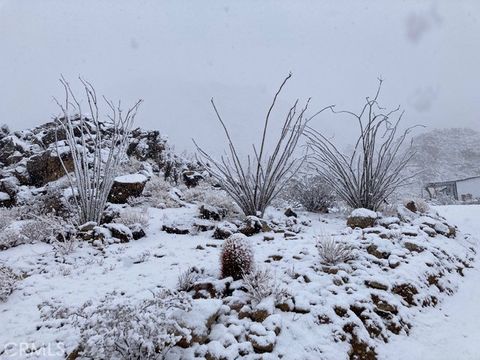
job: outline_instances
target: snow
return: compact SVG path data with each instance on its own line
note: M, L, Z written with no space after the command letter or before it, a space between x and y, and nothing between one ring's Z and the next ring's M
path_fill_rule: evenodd
M438 208L441 214L459 226L457 238L447 238L440 235L430 238L417 227L418 237L398 239L401 233L410 227L388 220L395 229L379 227L365 230L381 231L392 238L383 239L378 234L346 229L344 215L322 215L299 212L298 225L300 231L295 241L286 240L283 233L270 232L272 240L265 241L262 233L250 237L257 264L268 265L281 285L287 288L295 301L289 300L292 311L282 312L272 308L270 299L261 303L260 308L268 303L268 310L276 312L260 324L228 314L229 307L219 299L196 299L193 304L194 312L180 315L190 326L202 330L193 335L205 335L207 322L216 318L210 332L210 343L196 347L195 352L217 354L233 359L241 348L249 351L249 342L244 339L236 341L246 334L260 346L275 344L272 354L264 358L346 359L349 348L348 342L338 341L343 328L349 321L356 324L362 337L379 349L379 359L476 359L475 346L479 343L476 319L480 316L476 301L479 297L480 274L477 269L466 270L464 279L455 271L446 271L446 266L454 266L449 259L465 257L469 246L477 246L466 232L479 233L480 227L476 222L480 214L480 206ZM224 241L212 239L212 230L192 235L174 235L160 231L163 223L173 220L180 225L191 224L199 213L196 204L172 209L148 209L149 225L146 238L122 244L111 244L98 249L82 242L73 253L59 258L50 245L42 243L23 245L0 252L0 261L25 276L5 303L0 303L0 345L21 340L39 346L60 341L69 353L77 344L80 335L70 326L49 328L40 318L38 307L43 301L55 300L75 307L91 299L99 299L109 292L118 291L140 300L149 296L151 291L161 286L175 289L179 273L192 266L204 268L203 281L215 281L219 275L219 257ZM370 337L362 327L362 323L349 309L361 303L371 312L371 294L381 297L396 308L401 318L413 326L409 337L402 328L399 335L388 335L388 344ZM352 264L340 264L333 275L322 270L314 240L319 228L327 234L331 234L353 247L358 257ZM389 292L367 287L365 281L376 282L390 289L399 284L406 283L416 286L420 293L413 298L420 302L429 294L435 294L441 303L438 308L416 306L408 307L402 298ZM444 285L454 291L460 281L460 292L450 297L424 285L421 280L429 270L445 270ZM391 253L388 260L376 257L362 249L374 244L378 251ZM244 291L235 290L231 298L224 298L225 302L245 301ZM185 359L190 350L174 349L169 359ZM410 251L403 246L405 240L427 249L419 253ZM269 208L267 219L281 219L281 212ZM223 281L214 282L215 291L221 294L227 287ZM348 317L337 316L336 307L344 308ZM328 317L329 323L318 324L321 317ZM17 359L35 358L33 354L24 355ZM230 289L238 289L238 285L230 282Z
M127 175L119 176L114 179L116 181L114 182L126 184L127 183L144 183L148 180L146 176L141 174L131 174Z
M376 219L377 217L377 213L371 210L363 208L357 208L359 209L354 209L351 214L352 217L356 217L369 218Z
M7 201L11 199L9 195L8 194L4 192L0 192L0 201Z
M461 281L458 291L455 295L447 299L437 309L429 309L417 316L416 323L409 337L402 336L395 338L389 343L380 347L379 355L381 359L390 360L408 360L412 359L435 360L450 360L454 359L469 360L478 360L480 352L480 332L479 328L480 310L478 303L480 296L480 258L478 255L473 268L464 270L466 276ZM450 206L436 207L440 213L455 224L466 233L476 236L480 233L480 206ZM478 238L471 238L472 246L478 246Z

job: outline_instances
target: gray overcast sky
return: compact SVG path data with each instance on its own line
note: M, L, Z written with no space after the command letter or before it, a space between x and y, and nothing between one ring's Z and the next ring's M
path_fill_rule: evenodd
M141 97L145 102L137 119L138 126L158 129L168 135L178 150L191 149L191 138L195 137L210 150L217 150L225 144L208 100L213 96L225 120L233 131L238 142L249 144L258 138L263 117L276 89L290 70L294 75L283 95L276 115L281 116L288 105L296 98L312 97L312 110L334 103L340 108L357 109L365 97L375 92L378 76L385 78L382 99L386 106L402 105L406 109L405 124L421 123L431 127L465 126L480 130L480 1L196 1L106 1L0 0L0 121L15 129L30 127L46 121L58 111L51 97L63 95L58 80L61 73L73 83L79 74L94 83L98 92L128 104ZM353 126L346 120L328 115L317 120L318 127L338 137L350 137Z

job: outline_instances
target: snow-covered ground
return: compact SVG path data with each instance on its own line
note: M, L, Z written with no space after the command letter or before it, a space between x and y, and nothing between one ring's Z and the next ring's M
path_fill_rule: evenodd
M378 359L444 359L477 360L480 330L476 329L480 313L478 306L480 275L478 269L464 269L465 277L459 276L458 267L471 256L470 249L480 228L476 220L480 215L480 206L451 206L436 209L450 222L460 226L456 239L438 235L430 237L412 223L361 230L345 228L345 214L321 215L301 212L292 227L300 232L290 238L282 232L259 233L249 238L254 250L257 265L271 268L281 286L286 286L293 296L293 306L290 311L274 310L282 325L272 353L267 355L250 352L244 359L309 359L336 360L349 358L349 336L355 334L367 345L378 349ZM159 287L175 288L178 275L190 266L205 268L204 277L210 281L219 281L219 256L223 240L212 239L212 230L188 235L167 234L161 230L163 224L192 225L198 215L198 205L189 204L177 209L148 209L149 227L145 238L123 244L111 244L99 249L84 242L71 254L59 257L49 245L42 243L23 245L0 252L0 260L26 276L5 303L0 303L0 350L7 344L26 344L34 350L58 344L68 353L75 349L79 340L79 333L67 322L61 324L41 319L39 307L45 300L73 307L113 291L125 293L133 299L143 299L149 296L149 292ZM195 350L171 351L172 359L191 359L218 358L192 355L194 351L222 354L218 359L238 359L238 346L251 346L244 338L256 327L263 326L247 317L241 319L235 310L229 310L213 324L208 345L195 345ZM351 264L341 264L334 273L327 272L319 263L315 239L319 234L332 234L354 248L358 256ZM394 288L400 284L413 284L418 290L412 305ZM0 359L42 358L42 352L10 351L0 355ZM266 219L290 222L294 220L272 209ZM427 275L443 273L438 288L426 281ZM233 321L243 333L235 338L230 333L229 321ZM222 299L227 308L239 299L225 294ZM53 351L49 359L63 359L65 353ZM384 306L379 317L375 297L380 298ZM439 299L439 308L431 308L431 301ZM446 295L450 290L455 291L460 281L459 294ZM433 221L419 216L416 221ZM393 335L392 328L401 335ZM356 331L347 332L349 326ZM392 221L388 216L383 222ZM383 253L391 254L384 259Z
M390 343L380 347L379 351L381 359L402 360L420 359L427 360L480 360L480 308L479 304L480 294L480 257L477 256L475 264L473 268L465 270L465 276L461 281L458 291L454 296L448 298L436 309L429 308L417 317L415 325L409 337L401 336L392 339ZM462 206L443 206L437 207L438 212L465 232L469 233L478 238L480 234L480 206Z

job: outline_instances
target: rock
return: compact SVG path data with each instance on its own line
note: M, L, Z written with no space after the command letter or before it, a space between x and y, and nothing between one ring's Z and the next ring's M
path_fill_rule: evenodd
M272 234L265 234L263 238L264 241L273 241L274 239L274 235Z
M347 226L354 228L363 228L361 229L373 227L374 223L377 218L377 213L367 209L362 208L353 210L347 220Z
M455 238L456 236L456 228L453 226L449 226L449 229L446 235L447 237L451 238Z
M378 250L378 246L372 244L367 247L367 252L372 255L380 259L388 259L391 253L386 251L382 251Z
M89 221L91 222L88 222L79 226L78 225L78 230L82 232L87 232L93 230L97 225L97 223L93 221Z
M0 192L0 207L9 207L13 206L15 202L14 199L11 198L10 195L4 192Z
M276 303L275 307L280 310L284 312L288 312L293 311L295 306L292 298L285 298L287 299L282 299L282 300Z
M146 236L146 234L143 228L142 228L141 224L137 223L129 226L130 231L131 229L132 235L134 240L137 240Z
M388 285L382 283L376 280L365 280L365 285L368 287L380 290L384 290L384 291L388 290Z
M276 342L276 334L272 331L266 330L264 326L255 322L250 328L247 338L251 343L255 352L258 353L265 353L272 352Z
M217 225L213 234L213 238L223 240L238 232L238 229L236 225L228 222L224 222Z
M292 239L296 238L297 234L295 232L289 231L285 231L284 234L284 238L287 239Z
M374 310L377 314L383 318L390 318L392 314L394 315L398 314L398 310L396 306L390 304L385 300L375 294L371 294L371 296L372 300L376 307Z
M261 223L260 219L255 216L247 216L247 217L244 221L243 225L238 229L241 233L247 236L251 236L257 234L261 232L263 228L262 221Z
M195 187L199 184L200 181L204 179L203 175L195 171L187 170L189 171L184 171L182 174L182 178L185 184L188 188Z
M198 229L198 231L203 232L207 231L212 230L215 228L215 224L212 222L208 220L196 219L194 222L194 227Z
M186 227L182 226L168 225L163 225L162 227L162 231L164 231L170 234L185 235L189 234L190 233L190 229Z
M400 220L404 222L411 222L419 217L420 216L416 213L411 211L404 206L399 206L397 209L397 215Z
M405 302L409 305L416 305L416 303L414 297L417 293L418 295L418 290L413 285L409 284L397 284L399 285L395 285L392 289L392 292L402 297Z
M439 234L444 235L446 236L449 232L449 226L446 225L440 222L436 222L435 227L434 225L434 230Z
M226 211L222 209L217 209L219 208L209 205L204 204L200 206L199 210L200 214L200 218L205 219L217 221L219 221L226 215Z
M394 269L397 268L401 263L400 258L397 256L390 256L388 260L390 269Z
M403 244L405 248L412 252L417 252L419 253L424 251L425 249L425 248L419 245L412 242L406 241Z
M294 308L293 311L297 313L304 314L309 313L311 310L311 306L307 299L305 297L301 296L295 296L293 300L294 304Z
M274 302L272 297L264 299L262 301L253 308L250 314L250 318L254 321L258 322L262 322L268 317L273 314L274 308Z
M133 235L131 231L126 225L118 223L112 223L108 224L104 224L103 227L107 229L111 232L112 237L119 239L122 243L128 242L133 239Z
M280 314L274 314L276 315L271 315L269 316L264 320L262 324L265 328L266 330L273 331L277 336L280 334L282 327L282 318Z
M64 151L60 153L61 160L57 155L56 151L47 150L31 157L27 160L26 167L30 179L31 185L38 187L42 186L50 182L58 179L65 175L65 172L61 161L62 159L66 169L70 172L74 169L73 159L70 151Z
M194 293L193 297L194 299L209 298L215 298L217 294L215 285L210 281L206 281L202 282L199 282L195 283L193 287Z
M4 137L0 139L0 162L6 165L11 165L15 163L22 157L27 154L28 149L26 149L26 144L16 135L12 134Z
M194 343L204 344L207 341L210 329L220 314L223 302L218 299L194 299L192 303L192 307L191 311L177 310L171 315L183 327L190 330L190 339L183 337L182 338L177 345L185 348L190 346Z
M425 225L421 228L428 236L433 237L434 237L438 234L437 233L434 229L427 225Z
M114 180L108 199L109 202L117 204L126 204L129 197L137 197L141 195L144 189L146 183L148 179L145 175L139 174L133 174L116 177Z
M412 201L407 202L405 205L406 208L412 212L415 213L417 212L417 207L415 201L412 200Z
M293 217L297 218L298 217L296 213L290 208L289 208L285 211L284 215L288 217Z
M400 223L400 219L397 217L383 217L379 219L378 218L377 223L380 225L386 228L388 228L390 225L395 224L399 225Z

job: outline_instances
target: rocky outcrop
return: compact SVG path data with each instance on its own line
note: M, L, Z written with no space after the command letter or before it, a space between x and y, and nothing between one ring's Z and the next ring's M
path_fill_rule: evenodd
M26 164L26 169L30 179L30 184L37 187L42 186L50 182L58 179L65 175L65 171L62 165L62 161L68 172L73 171L74 166L72 156L69 151L62 152L59 158L55 150L47 150L39 154L33 156L29 158Z

